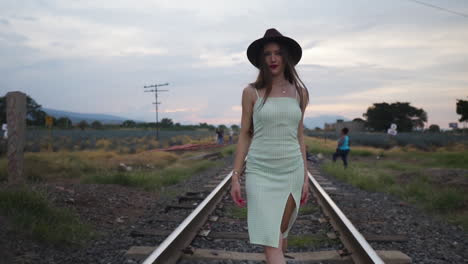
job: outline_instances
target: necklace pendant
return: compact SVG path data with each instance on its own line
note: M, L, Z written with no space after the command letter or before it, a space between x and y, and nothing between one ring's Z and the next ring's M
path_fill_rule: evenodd
M281 92L284 94L287 92L284 90Z

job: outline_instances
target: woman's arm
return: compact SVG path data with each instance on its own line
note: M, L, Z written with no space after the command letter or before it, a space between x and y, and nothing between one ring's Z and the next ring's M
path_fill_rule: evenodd
M299 205L303 205L307 202L309 194L309 185L308 176L307 163L306 150L304 141L303 128L304 130L303 121L306 107L305 103L308 102L308 98L306 98L307 94L304 89L303 95L304 93L303 101L304 109L302 110L302 114L301 119L299 123L297 134L298 141L300 146L302 157L304 164L304 182L302 190L301 199L301 204Z
M238 142L236 146L236 150L234 162L233 166L234 170L240 172L243 166L245 158L248 152L251 142L252 138L249 132L249 128L251 123L253 111L253 102L254 100L252 94L253 88L249 86L244 88L242 96L242 108L241 127Z
M300 120L297 133L297 136L301 151L303 159L304 165L304 182L308 184L307 164L306 149L304 141L304 137L303 132L304 128L303 123L304 116L307 105L305 105L304 109L302 112L301 120ZM307 102L309 98L306 98L307 94L304 90L303 95L304 93L303 103Z
M253 110L253 94L252 96L253 89L249 87L244 88L242 96L242 110L241 127L239 135L239 139L236 148L234 163L233 168L234 166L231 184L231 196L235 204L240 207L244 207L246 204L245 200L242 198L239 179L241 170L243 166L245 158L248 152L252 139L249 133L249 128L251 123Z

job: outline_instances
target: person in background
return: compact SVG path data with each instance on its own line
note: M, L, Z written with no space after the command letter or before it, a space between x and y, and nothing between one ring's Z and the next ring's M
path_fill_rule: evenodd
M216 133L215 137L215 141L218 145L219 143L219 130L217 127L215 130L215 135Z
M222 128L218 128L216 129L217 139L217 143L221 145L224 144L224 132Z
M233 136L234 132L232 128L230 129L229 130L229 144L233 144Z
M8 131L7 124L5 123L3 124L2 125L2 130L4 131L3 135L3 139L5 139L5 141L8 137Z
M220 128L220 134L219 137L220 135L219 141L221 142L218 144L224 144L224 132L223 128Z
M346 127L341 130L341 134L339 140L338 138L338 143L336 151L333 155L332 158L333 158L333 162L336 162L337 157L340 156L343 162L344 166L344 168L347 168L348 164L347 159L348 154L350 150L349 143L349 136L347 135L349 131Z

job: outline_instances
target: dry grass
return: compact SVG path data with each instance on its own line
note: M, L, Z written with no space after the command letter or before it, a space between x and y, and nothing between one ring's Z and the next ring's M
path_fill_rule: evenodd
M120 163L130 166L134 169L159 170L176 164L180 159L177 154L160 151L142 152L134 154L122 154L112 151L96 150L98 151L77 151L69 152L65 151L57 152L25 153L25 165L24 169L25 177L32 181L40 181L49 179L68 178L80 178L87 174L103 171L117 170ZM0 181L7 179L7 162L5 157L0 160Z

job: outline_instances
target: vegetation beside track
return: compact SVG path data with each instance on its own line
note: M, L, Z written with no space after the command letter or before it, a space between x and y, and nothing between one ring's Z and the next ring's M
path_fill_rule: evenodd
M334 245L340 243L338 239L332 239L328 238L326 234L322 232L319 232L321 233L302 235L303 236L294 235L290 235L288 238L288 246L302 248L308 247L312 245L325 245L323 244Z
M59 208L51 205L44 193L30 190L25 187L11 189L0 189L0 213L8 219L9 226L13 227L14 231L30 236L39 241L57 244L67 244L80 245L90 238L95 236L90 226L78 220L77 216L69 210L65 208Z
M204 171L215 166L219 166L221 162L197 158L204 153L199 152L176 154L171 152L157 151L148 151L132 154L122 154L118 152L99 150L93 151L65 151L55 152L25 153L25 166L24 171L27 181L26 185L63 183L82 184L94 183L101 184L115 184L130 187L136 187L161 194L165 191L164 187L181 182L193 175ZM30 236L37 241L56 243L80 244L93 236L93 231L89 224L80 222L79 217L69 209L56 206L54 202L50 200L45 192L33 191L34 188L11 189L5 185L7 178L7 162L4 156L0 161L0 214L15 231ZM227 154L231 151L221 150ZM234 148L230 146L226 148Z
M468 152L464 144L454 145L434 149L430 152L410 147L395 147L388 150L363 146L352 146L349 156L349 167L345 170L340 159L333 163L330 158L336 147L336 141L307 137L306 142L310 151L317 154L322 153L326 159L323 165L325 172L362 189L389 193L400 197L404 200L438 216L442 216L450 222L461 225L468 231Z

